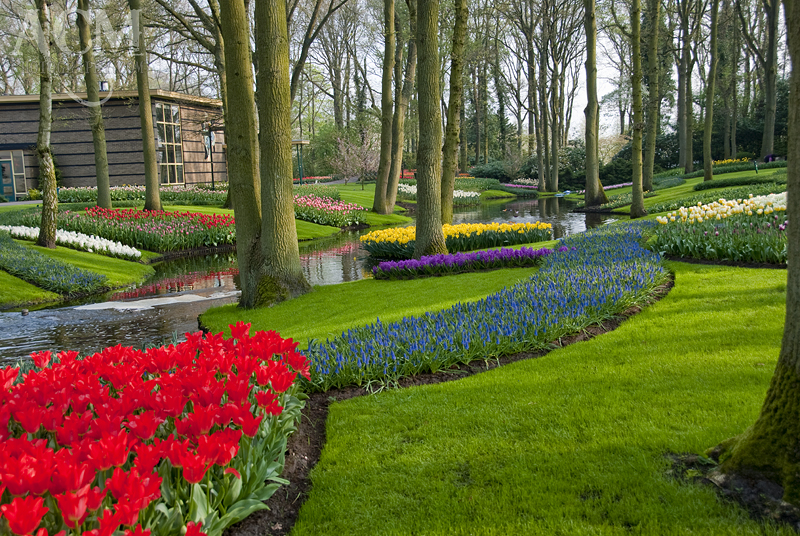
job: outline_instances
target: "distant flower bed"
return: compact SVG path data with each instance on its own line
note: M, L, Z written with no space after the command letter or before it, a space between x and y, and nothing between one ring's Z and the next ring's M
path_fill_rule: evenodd
M509 183L502 186L506 188L526 189L530 189L534 190L538 189L538 186L534 185L518 184L513 183Z
M212 247L235 243L234 219L232 215L211 215L187 212L147 211L135 209L103 209L99 207L91 207L82 212L66 211L58 215L58 227L64 229L88 235L98 236L140 249L159 252L177 251L207 247ZM41 218L40 213L32 212L20 219L23 225L34 226Z
M314 195L307 195L303 196L295 196L295 218L323 225L342 227L363 224L366 220L366 208L352 203L348 203Z
M518 185L527 186L538 187L538 181L534 179L524 178L519 178L521 179L516 179L512 181L509 185Z
M538 249L523 247L519 249L506 248L470 253L461 253L424 256L417 260L384 261L373 267L373 276L377 279L410 279L427 276L444 275L450 275L467 272L504 268L535 266L541 263L545 257L554 251L546 248ZM565 246L558 251L566 251Z
M533 243L552 239L552 225L540 222L532 223L502 224L498 223L484 224L443 225L443 231L449 252L458 252L519 244ZM411 259L415 244L415 227L403 227L374 231L361 237L362 246L375 258L384 259Z
M4 232L0 232L0 269L46 290L66 295L97 291L106 285L106 276L87 271L57 260L39 252L16 243L12 240L10 235Z
M712 203L720 198L727 199L737 199L746 198L751 195L754 196L762 196L786 191L786 182L770 182L770 183L740 186L715 190L699 192L694 195L671 201L655 204L648 208L649 213L654 213L674 211L684 206L688 207L692 205Z
M352 329L322 344L311 344L307 353L311 361L310 389L323 391L331 388L355 385L385 386L394 384L400 377L449 369L453 365L479 360L491 360L501 355L544 348L552 341L619 313L647 298L654 288L665 281L667 273L660 264L660 256L640 247L643 226L614 225L568 237L562 243L570 250L551 254L545 258L542 268L529 279L475 302L457 304L447 309L388 323L380 321Z
M741 163L745 163L749 162L749 158L740 158L732 159L728 158L730 159L714 160L713 163L714 166L732 164Z
M327 198L335 200L340 200L340 193L336 186L317 184L305 184L301 185L295 185L293 188L293 192L295 196L301 196L312 195L323 198Z
M656 218L661 225L657 230L652 246L655 250L666 254L693 258L779 264L787 262L787 244L786 193L732 200L720 199L707 205L699 204L681 208L663 217Z
M480 193L478 192L459 190L454 190L453 195L453 205L463 205L480 204ZM398 185L398 197L408 200L416 200L417 196L417 185L410 185L402 183Z
M233 338L225 340L219 335L187 334L187 340L178 345L141 351L117 345L80 360L77 352L33 353L31 371L8 367L0 369L0 415L0 468L2 521L13 534L43 536L61 534L108 535L153 535L221 536L225 529L260 509L279 486L287 438L295 429L303 404L297 396L296 376L309 377L307 358L296 352L296 344L270 331L249 335L249 323L231 326Z
M98 237L75 232L58 229L56 233L56 244L79 250L132 260L138 260L141 256L141 251L117 242ZM37 240L40 232L39 227L14 226L6 226L0 225L0 231L9 232L13 237L29 240Z
M160 186L159 191L162 203L178 205L222 205L227 198L227 183L219 183L212 191L209 185L186 185ZM65 188L58 188L59 203L97 203L97 187L87 187ZM145 186L120 186L110 188L112 202L119 201L145 200Z
M496 179L467 177L463 178L457 177L455 181L455 188L465 190L469 190L482 191L495 188L500 185L500 181Z
M331 182L337 180L334 176L309 176L302 179L303 184L310 183L320 183ZM298 176L298 178L293 178L293 183L299 184L301 180Z

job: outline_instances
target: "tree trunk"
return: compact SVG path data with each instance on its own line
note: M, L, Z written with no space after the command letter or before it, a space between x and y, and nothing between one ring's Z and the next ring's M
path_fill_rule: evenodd
M741 435L725 441L716 450L720 452L721 471L729 473L758 473L783 486L783 500L800 507L800 403L800 226L790 224L787 229L788 253L788 274L784 333L777 366L759 416L754 424ZM789 109L787 189L788 194L787 213L791 219L800 212L800 115L800 35L790 31L787 35L792 67ZM784 0L787 28L800 28L800 8L795 0Z
M259 177L259 152L256 121L253 106L233 106L227 112L226 133L229 193L233 206L236 222L236 248L240 279L241 296L239 306L245 308L254 307L257 302L258 286L263 260L260 244L261 226L261 197ZM250 43L250 32L243 0L228 0L220 3L222 31L225 42L225 60L227 68L228 96L232 103L254 103L252 65Z
M653 185L654 163L659 112L660 95L659 88L660 68L658 54L658 48L661 0L648 0L648 17L651 21L648 39L648 70L649 94L647 112L646 137L646 143L644 154L642 185L644 191L652 191Z
M393 108L392 81L396 55L395 44L396 39L395 28L395 5L394 0L384 0L384 24L385 36L381 94L381 130L379 163L376 180L376 185L372 210L377 213L386 214L386 197L392 158Z
M387 187L386 206L386 214L393 212L396 200L399 181L402 173L404 141L405 121L409 103L413 93L417 58L416 43L416 0L408 2L409 9L410 35L408 46L408 54L404 79L400 91L400 83L398 79L397 88L398 99L395 108L395 114L393 122L392 147L392 165L390 170L389 183Z
M144 31L144 26L141 22L141 0L128 0L133 22L132 35L137 37L137 44L134 55L139 105L139 112L142 135L145 176L145 201L144 210L162 210L159 188L159 174L154 137L153 114L150 98L149 81L149 70Z
M587 57L585 65L587 81L587 105L585 111L586 118L585 137L586 157L585 166L586 186L584 194L585 205L588 207L601 205L609 202L599 178L599 108L597 92L597 25L595 13L595 0L584 0L585 14L585 26L587 50Z
M717 40L718 26L718 22L719 0L712 0L711 9L711 28L710 45L711 63L706 88L706 104L703 140L704 176L704 181L710 181L713 177L713 160L711 152L711 143L713 123L713 109L717 67L719 60Z
M780 0L770 0L764 2L767 13L767 49L764 68L765 74L764 92L765 96L764 129L762 137L761 158L773 154L774 150L775 126L777 103L777 69L778 25Z
M686 151L687 141L686 118L686 100L689 53L685 44L689 39L688 7L683 6L687 0L683 0L680 4L680 9L683 10L680 14L680 26L681 44L678 62L677 128L678 132L679 154L679 165L686 173L687 160Z
M92 132L97 184L97 206L108 209L112 208L109 173L104 124L99 96L99 91L89 17L89 0L78 0L78 11L77 22L84 67L84 75L87 95L89 118Z
M464 172L468 169L467 156L466 128L465 126L466 122L465 99L463 93L463 87L462 89L462 99L460 107L460 133L459 140L460 138L459 149L459 171Z
M466 38L466 28L468 20L468 9L466 0L457 0L455 6L455 22L451 55L450 88L449 103L447 111L447 122L443 153L441 199L442 217L442 223L452 223L453 213L453 194L455 182L458 144L459 144L460 120L462 114L461 105L463 97L463 60Z
M56 247L56 240L58 205L57 184L54 163L50 145L50 141L52 121L52 70L50 46L51 34L51 22L50 5L48 0L36 0L40 30L38 34L40 93L39 105L40 113L37 143L37 154L39 170L39 186L43 196L42 215L37 244L52 249Z
M256 37L256 48L259 59L258 87L259 135L260 154L270 156L260 160L262 221L261 228L261 249L264 260L263 270L259 281L255 306L270 305L310 291L311 287L305 278L301 267L294 211L294 201L292 184L291 107L288 29L286 19L286 6L284 0L260 0L255 7L255 15L260 32Z
M640 0L631 0L631 30L632 52L632 75L631 82L632 86L633 112L632 165L633 172L632 177L632 203L630 211L631 218L637 218L646 215L644 207L642 181L642 145L643 125L642 84L642 73L640 45L641 35L641 15Z
M417 42L419 57L418 101L419 105L419 145L417 157L417 219L414 257L418 259L422 256L447 252L441 219L441 118L439 74L438 27L439 0L423 0L419 3L417 33Z
M686 79L686 87L684 111L686 116L685 120L686 136L686 156L685 173L690 173L694 171L693 139L694 127L693 101L692 74L693 70L690 65Z

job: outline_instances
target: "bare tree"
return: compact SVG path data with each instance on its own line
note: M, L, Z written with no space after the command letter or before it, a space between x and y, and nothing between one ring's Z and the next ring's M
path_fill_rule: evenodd
M39 53L40 89L39 109L40 113L36 150L38 159L39 175L39 185L43 195L42 215L39 234L37 241L38 245L49 248L56 248L56 239L58 204L57 187L55 169L50 143L52 120L52 84L51 71L52 67L50 46L51 38L51 19L50 4L49 0L37 0L36 4L39 24L37 45Z

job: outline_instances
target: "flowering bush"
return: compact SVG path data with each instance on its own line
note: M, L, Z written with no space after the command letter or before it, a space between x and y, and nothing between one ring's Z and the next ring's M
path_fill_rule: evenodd
M287 436L293 431L303 404L293 383L298 374L308 377L308 360L296 351L296 344L269 331L249 335L249 324L231 326L233 338L225 340L219 335L188 334L186 343L143 351L116 346L80 360L76 352L61 352L53 359L50 351L32 354L34 370L22 375L19 368L0 368L0 491L0 533L37 536L79 534L95 536L116 534L172 536L181 534L219 536L226 527L265 507L263 503L279 487Z
M453 193L453 205L463 205L480 204L480 193L472 191L454 190ZM418 186L400 183L398 186L398 197L407 200L416 200Z
M660 256L640 246L644 225L613 225L571 236L562 242L569 251L561 250L546 257L541 269L529 279L475 302L458 304L444 310L389 323L378 321L367 326L351 329L322 344L311 344L307 353L311 361L311 389L322 390L349 385L383 385L395 383L400 377L426 372L433 372L478 359L488 360L503 354L545 348L550 342L622 311L646 298L668 276L660 263Z
M471 251L478 249L544 241L552 238L552 225L540 222L531 223L501 224L496 222L489 224L473 224L443 225L443 231L449 252ZM411 259L415 244L415 226L374 231L361 237L362 246L375 258L394 259Z
M463 253L423 256L418 260L384 261L373 267L373 276L377 279L411 279L419 277L435 275L449 275L473 271L515 267L534 266L540 264L547 255L551 254L552 250L546 248L538 249L523 247L516 250L508 248L471 253Z
M141 252L134 248L102 238L58 229L56 233L56 240L57 244L73 248L78 250L99 253L114 257L135 260L141 258ZM13 226L6 226L0 225L0 231L9 232L13 237L34 240L38 238L40 231L38 227Z
M722 199L706 205L700 204L682 208L656 220L661 224L652 243L654 249L663 253L687 257L744 262L785 263L787 259L787 246L786 193L735 200Z
M307 195L303 196L295 196L295 217L301 220L308 221L322 225L328 225L338 227L344 227L365 223L365 208L352 203L348 203L314 195Z
M66 295L91 292L102 289L106 284L106 276L84 270L60 261L14 242L8 233L0 232L0 269L46 290Z
M235 242L234 219L232 215L206 214L186 212L146 211L135 209L105 209L98 207L86 208L83 213L68 211L59 214L58 223L59 228L90 235L95 235L141 249L159 252L177 251L205 247L212 247ZM35 224L36 220L41 218L40 213L32 212L22 217L22 224Z

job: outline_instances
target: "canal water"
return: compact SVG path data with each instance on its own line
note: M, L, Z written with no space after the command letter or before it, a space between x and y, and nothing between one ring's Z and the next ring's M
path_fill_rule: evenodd
M234 303L238 300L236 256L233 252L196 257L183 258L156 264L156 274L143 284L76 302L30 311L24 316L20 311L0 312L0 362L14 362L36 351L76 350L84 354L90 354L112 345L142 347L171 342L175 335L197 330L197 317L210 307ZM490 202L474 207L456 209L453 223L524 222L542 221L553 224L555 238L559 238L613 221L608 215L572 213L575 203L559 198L548 198ZM367 252L360 247L359 237L369 231L339 233L335 236L301 243L300 252L305 275L312 285L325 285L358 280L371 275Z

